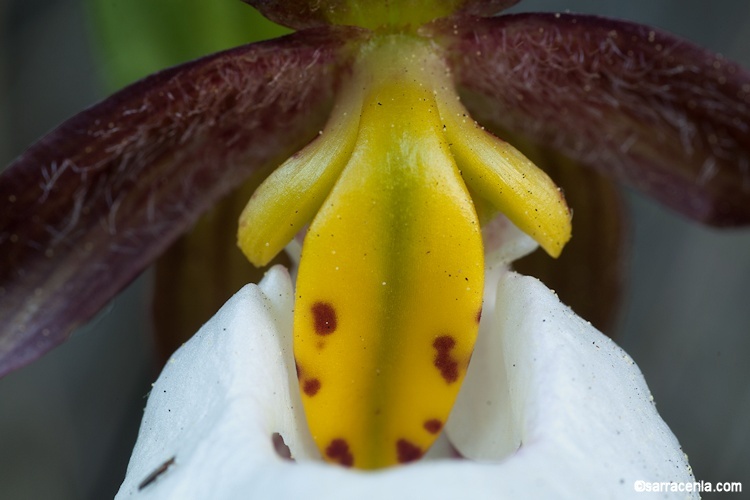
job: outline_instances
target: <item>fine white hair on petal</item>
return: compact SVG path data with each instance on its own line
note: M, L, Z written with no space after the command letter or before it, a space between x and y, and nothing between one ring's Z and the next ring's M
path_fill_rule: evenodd
M569 498L628 498L634 496L634 480L692 481L691 472L674 436L657 414L639 370L625 353L558 302L554 294L535 280L508 273L495 266L498 308L487 305L483 320L495 317L483 331L488 333L490 349L502 348L508 383L512 435L522 440L521 448L497 464L467 460L431 460L369 473L324 464L318 457L302 415L291 353L292 287L288 274L282 268L271 269L259 287L252 284L242 289L172 358L153 388L127 474L117 498L230 499L261 498L287 499L308 498L342 499ZM271 437L276 431L283 436L297 462L282 459L274 450ZM449 422L449 430L461 421L453 416ZM495 395L487 393L485 400L494 401ZM467 448L460 438L454 444ZM490 369L484 376L497 375Z
M633 496L635 481L660 482L694 482L692 472L676 438L658 414L653 399L640 371L631 358L611 340L559 302L557 296L536 279L509 272L499 272L500 280L488 281L479 340L456 407L446 426L449 438L463 455L471 459L496 462L498 473L508 481L507 488L525 497L584 498L625 498ZM490 435L492 439L478 439L477 434Z

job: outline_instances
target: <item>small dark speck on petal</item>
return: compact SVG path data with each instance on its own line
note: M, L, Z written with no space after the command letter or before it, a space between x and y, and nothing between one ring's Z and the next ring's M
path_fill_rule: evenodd
M166 461L162 464L150 474L140 483L138 487L139 492L152 483L160 476L166 472L171 466L175 464L175 457L171 457L170 459Z

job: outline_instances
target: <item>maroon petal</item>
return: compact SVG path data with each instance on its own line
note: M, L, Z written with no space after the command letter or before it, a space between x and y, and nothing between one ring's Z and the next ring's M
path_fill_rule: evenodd
M328 28L231 50L161 72L131 86L69 120L26 151L0 176L0 263L0 375L29 362L63 341L74 327L91 317L197 219L198 215L251 174L284 159L320 129L330 108L335 81L347 58L346 42L358 31Z
M304 29L332 24L331 19L336 17L339 12L346 12L354 5L366 8L368 3L377 4L382 4L384 0L241 0L256 8L269 19L279 24L296 29ZM456 0L455 11L465 14L483 16L493 15L519 2L521 0ZM425 9L423 0L416 1L402 0L392 2L394 10ZM440 4L442 0L435 0L435 5Z
M474 97L470 109L479 119L482 114L509 130L528 137L641 190L694 219L721 226L750 224L750 74L739 66L672 35L640 25L588 16L557 14L528 14L441 24L433 28L451 48L452 65L460 86Z

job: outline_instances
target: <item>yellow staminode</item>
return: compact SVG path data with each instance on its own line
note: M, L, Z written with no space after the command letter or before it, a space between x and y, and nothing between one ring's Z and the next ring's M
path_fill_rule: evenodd
M406 35L377 36L361 50L353 77L322 136L280 168L259 189L243 213L239 234L240 246L253 263L266 263L316 213L305 238L297 283L294 325L294 347L301 393L311 433L326 460L349 466L370 469L416 460L429 448L444 426L468 366L478 329L483 288L483 246L476 212L465 183L539 241L552 255L557 255L570 234L569 214L562 197L546 175L513 149L481 131L468 118L466 123L442 58L428 42Z
M388 68L373 75L363 107L358 139L350 162L308 231L302 251L295 308L295 355L298 365L303 400L311 433L327 459L363 468L375 468L418 459L435 440L448 416L465 373L477 333L483 286L483 252L479 225L470 199L449 151L432 90L421 83L426 80L421 57L398 62L403 45L383 43L362 62L373 68Z

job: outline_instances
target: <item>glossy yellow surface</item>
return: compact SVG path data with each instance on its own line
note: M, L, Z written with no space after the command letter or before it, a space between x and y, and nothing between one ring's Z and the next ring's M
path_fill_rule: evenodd
M364 103L357 142L351 160L311 226L304 243L298 280L295 310L295 355L308 423L314 438L327 460L369 469L415 460L433 443L447 418L467 368L476 337L483 290L483 253L479 224L470 199L451 156L431 89L423 85L427 60L399 61L399 45L384 43L367 56L367 65L389 69L374 76Z

